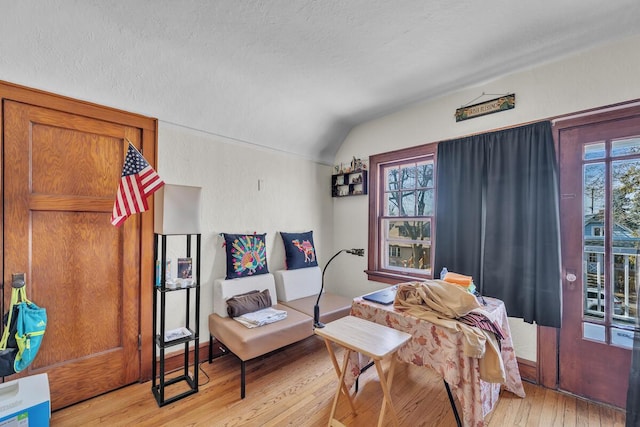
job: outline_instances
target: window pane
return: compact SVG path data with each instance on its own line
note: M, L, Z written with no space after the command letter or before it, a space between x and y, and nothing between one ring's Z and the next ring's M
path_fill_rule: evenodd
M414 163L409 165L405 165L401 166L401 171L400 176L401 182L400 184L402 189L414 189L416 186L416 168Z
M612 338L611 341L613 345L615 345L626 348L631 349L633 348L634 336L634 332L632 331L622 329L612 328L611 331Z
M392 245L388 245L388 266L393 267L404 267L403 260L408 258L408 252L407 247L410 245L402 244L394 244Z
M423 190L417 192L418 201L417 204L417 216L430 216L434 214L434 190Z
M417 178L418 176L417 184L418 188L433 188L434 184L433 179L433 160L428 162L422 162L417 165Z
M598 142L600 143L589 144L584 146L584 160L588 160L605 158L606 153L605 148L605 142Z
M393 191L398 189L399 175L399 169L395 168L388 168L384 170L386 171L385 178L386 179L385 186L386 191Z
M612 141L612 151L611 155L614 157L627 155L631 155L640 153L640 137L634 137L630 138Z
M605 285L604 278L604 241L605 219L604 215L605 199L605 163L594 163L584 165L583 170L583 212L584 248L583 257L585 265L584 274L584 281L585 285L583 298L584 304L584 314L591 317L604 318Z
M585 222L587 216L599 215L603 217L605 204L605 163L593 163L584 165L583 182L583 187L584 191L583 198L583 210L585 217ZM600 223L594 226L604 226L604 218L601 218Z
M389 250L389 258L388 267L395 267L405 269L429 270L429 272L421 271L422 274L431 272L431 248L429 244L405 243L400 243L393 246L397 248L397 252ZM392 253L398 256L391 256Z
M612 273L613 285L613 310L614 320L618 322L633 325L637 317L636 306L637 296L636 287L638 276L637 264L640 251L640 195L637 190L640 189L640 160L612 161L612 215L613 229L611 246L613 259Z
M398 220L386 220L387 239L386 239L388 259L386 267L391 268L414 270L419 270L423 274L431 274L431 222L428 218L421 220L406 221Z
M385 197L384 216L399 216L400 214L399 204L400 194L399 192L391 192L389 193L385 193Z
M402 201L401 204L402 208L400 212L400 216L416 216L415 203L415 194L412 190L411 192L402 192L400 195Z
M424 220L407 221L401 220L387 220L387 236L389 240L396 241L408 240L417 241L430 241L431 237L431 224L430 220L426 219Z

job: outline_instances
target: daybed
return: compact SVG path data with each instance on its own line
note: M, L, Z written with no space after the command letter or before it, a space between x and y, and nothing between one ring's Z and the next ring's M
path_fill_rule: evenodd
M241 398L245 398L246 380L246 362L250 360L299 341L313 335L313 306L321 285L318 267L295 270L277 271L275 277L271 273L228 280L220 279L214 281L214 312L209 315L209 364L213 358L213 341L217 340L241 360ZM268 288L274 308L287 311L287 317L274 323L249 329L227 315L227 300L233 296L254 290L262 291ZM352 300L345 297L324 293L321 302L321 321L328 322L349 313ZM287 301L277 301L281 294ZM316 292L314 297L310 292Z

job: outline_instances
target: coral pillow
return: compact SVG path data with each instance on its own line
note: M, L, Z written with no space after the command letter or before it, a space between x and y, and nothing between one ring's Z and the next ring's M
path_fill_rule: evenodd
M262 274L267 274L268 272L266 253L266 234L255 234L251 235L243 234L231 234L223 233L225 241L227 264L226 278L230 279Z
M287 270L318 266L313 239L313 231L300 233L290 233L280 232L284 244L286 257L285 261Z

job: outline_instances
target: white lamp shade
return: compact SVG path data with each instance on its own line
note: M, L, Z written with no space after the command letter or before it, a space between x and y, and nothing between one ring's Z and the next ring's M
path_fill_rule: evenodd
M163 234L167 235L176 234L201 234L200 219L201 187L186 186L169 184L166 184L154 193L154 232L158 234Z

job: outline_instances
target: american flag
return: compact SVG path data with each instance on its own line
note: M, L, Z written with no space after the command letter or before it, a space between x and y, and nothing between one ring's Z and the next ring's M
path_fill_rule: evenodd
M114 205L111 219L111 223L115 226L120 226L132 214L146 211L148 208L147 198L165 184L160 177L144 158L136 148L129 141L129 145L123 168L121 178Z

